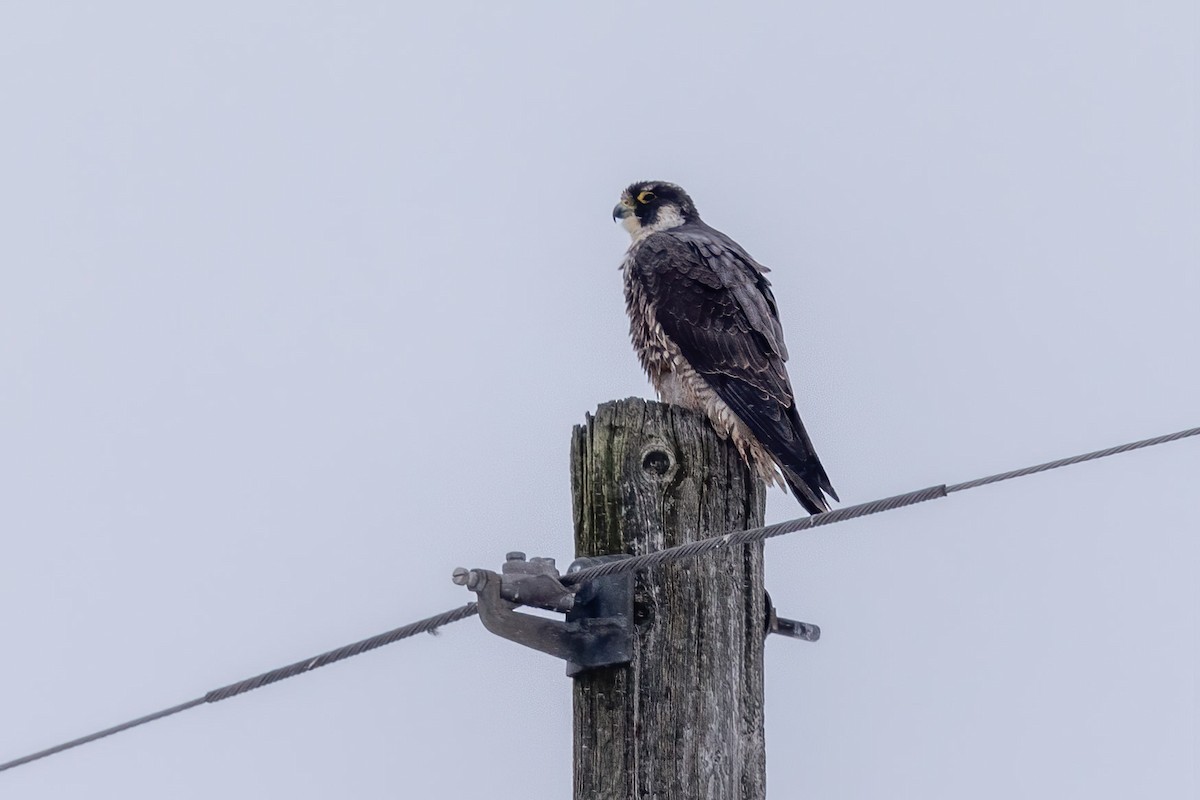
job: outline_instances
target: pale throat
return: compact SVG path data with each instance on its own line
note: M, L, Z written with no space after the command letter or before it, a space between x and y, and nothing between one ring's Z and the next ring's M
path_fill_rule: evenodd
M685 221L678 206L671 204L662 206L659 210L653 223L646 225L642 225L635 215L629 215L621 220L622 225L635 242L653 233L671 229L683 225Z

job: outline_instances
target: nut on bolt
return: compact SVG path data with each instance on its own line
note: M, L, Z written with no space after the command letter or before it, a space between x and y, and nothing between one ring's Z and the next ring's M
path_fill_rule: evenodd
M452 581L457 585L464 586L473 591L481 584L481 576L474 570L458 567L452 572Z

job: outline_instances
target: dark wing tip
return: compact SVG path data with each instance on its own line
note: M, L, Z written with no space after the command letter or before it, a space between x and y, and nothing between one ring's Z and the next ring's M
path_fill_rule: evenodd
M829 501L822 492L826 492L837 502L837 496L828 485L828 479L823 481L815 475L810 474L802 476L792 469L784 467L783 471L785 479L794 496L810 514L815 514L830 511Z

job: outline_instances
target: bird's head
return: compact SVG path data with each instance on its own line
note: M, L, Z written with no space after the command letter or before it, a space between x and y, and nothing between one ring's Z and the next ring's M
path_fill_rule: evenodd
M634 239L654 232L668 229L700 219L695 205L687 193L678 185L661 181L646 181L632 184L623 191L619 202L613 211L614 220L618 220Z

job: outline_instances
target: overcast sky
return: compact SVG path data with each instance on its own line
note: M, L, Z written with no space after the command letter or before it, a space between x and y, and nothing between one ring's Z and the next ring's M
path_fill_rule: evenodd
M1195 2L914 2L734 4L668 3L9 3L0 19L0 762L202 694L206 690L466 602L471 596L448 580L454 566L496 567L509 549L570 560L569 430L601 401L650 392L629 346L617 267L628 239L609 217L620 190L633 179L668 178L689 188L705 218L771 267L802 414L842 501L852 503L1199 425L1200 15ZM978 491L769 544L768 582L781 614L821 624L820 643L767 642L767 778L772 798L1196 798L1200 442L1191 440ZM474 620L2 774L0 796L31 800L75 798L569 797L571 689L560 662L493 637ZM773 490L768 519L799 517L799 504Z

